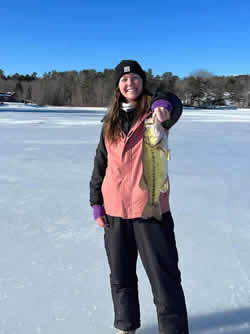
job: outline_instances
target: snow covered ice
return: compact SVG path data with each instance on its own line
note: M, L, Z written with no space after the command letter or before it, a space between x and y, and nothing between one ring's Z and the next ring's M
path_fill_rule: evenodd
M89 182L96 148L99 138L103 109L93 110L65 108L41 111L38 107L30 112L12 112L0 106L0 131L0 334L84 334L113 333L113 314L109 284L109 272L103 242L103 230L95 224L89 204ZM185 110L184 115L171 131L169 141L172 157L169 166L171 190L171 207L175 223L175 229L184 289L188 308L191 334L250 334L250 267L249 263L250 243L250 153L250 110L233 110ZM139 261L138 269L142 327L137 333L157 334L156 313L148 280Z

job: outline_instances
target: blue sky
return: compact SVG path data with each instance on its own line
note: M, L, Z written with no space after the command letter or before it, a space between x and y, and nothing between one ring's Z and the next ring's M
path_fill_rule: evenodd
M114 68L121 59L135 59L139 61L144 69L152 68L154 75L170 72L181 77L187 76L194 70L202 68L217 75L250 74L250 0L217 0L203 1L193 0L138 1L134 0L118 1L51 0L35 1L18 1L14 0L8 2L0 1L0 67L6 75L18 72L22 74L36 72L40 75L53 70L60 71L91 69L101 71L105 68Z

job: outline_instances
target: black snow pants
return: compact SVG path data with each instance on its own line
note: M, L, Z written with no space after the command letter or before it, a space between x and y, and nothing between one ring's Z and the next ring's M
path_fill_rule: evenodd
M116 217L107 216L109 227L105 229L104 240L105 238L105 247L111 272L110 277L111 289L115 315L114 326L119 329L126 330L134 330L140 327L140 311L138 295L138 282L136 272L136 266L138 251L150 282L157 311L159 331L165 334L188 334L188 321L184 295L181 283L181 276L178 266L178 256L175 239L174 228L174 224L170 211L163 214L162 222L159 222L153 218L149 220L139 219L123 219Z

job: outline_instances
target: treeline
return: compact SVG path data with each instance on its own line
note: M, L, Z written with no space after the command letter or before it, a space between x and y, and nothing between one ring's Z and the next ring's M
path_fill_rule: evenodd
M0 91L4 92L11 91L16 92L16 97L17 101L26 101L36 103L40 105L71 106L106 106L110 104L114 88L114 79L113 81L114 70L105 68L103 72L98 72L93 69L89 70L60 72L54 71L46 73L41 77L37 77L36 71L31 75L21 75L17 73L11 76L5 76L3 70L0 70ZM193 72L190 76L183 78L174 75L170 72L154 76L151 69L147 70L147 88L152 92L158 89L172 92L178 95L186 106L208 107L219 106L229 104L240 107L250 107L250 75L228 76L216 76L204 70L200 70Z

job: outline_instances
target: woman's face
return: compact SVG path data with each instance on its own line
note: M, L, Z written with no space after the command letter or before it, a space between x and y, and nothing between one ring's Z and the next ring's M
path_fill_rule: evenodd
M141 77L138 74L134 73L129 73L124 75L120 78L118 86L119 88L121 93L127 101L127 102L131 102L136 100L138 96L142 93L143 87L143 81Z

